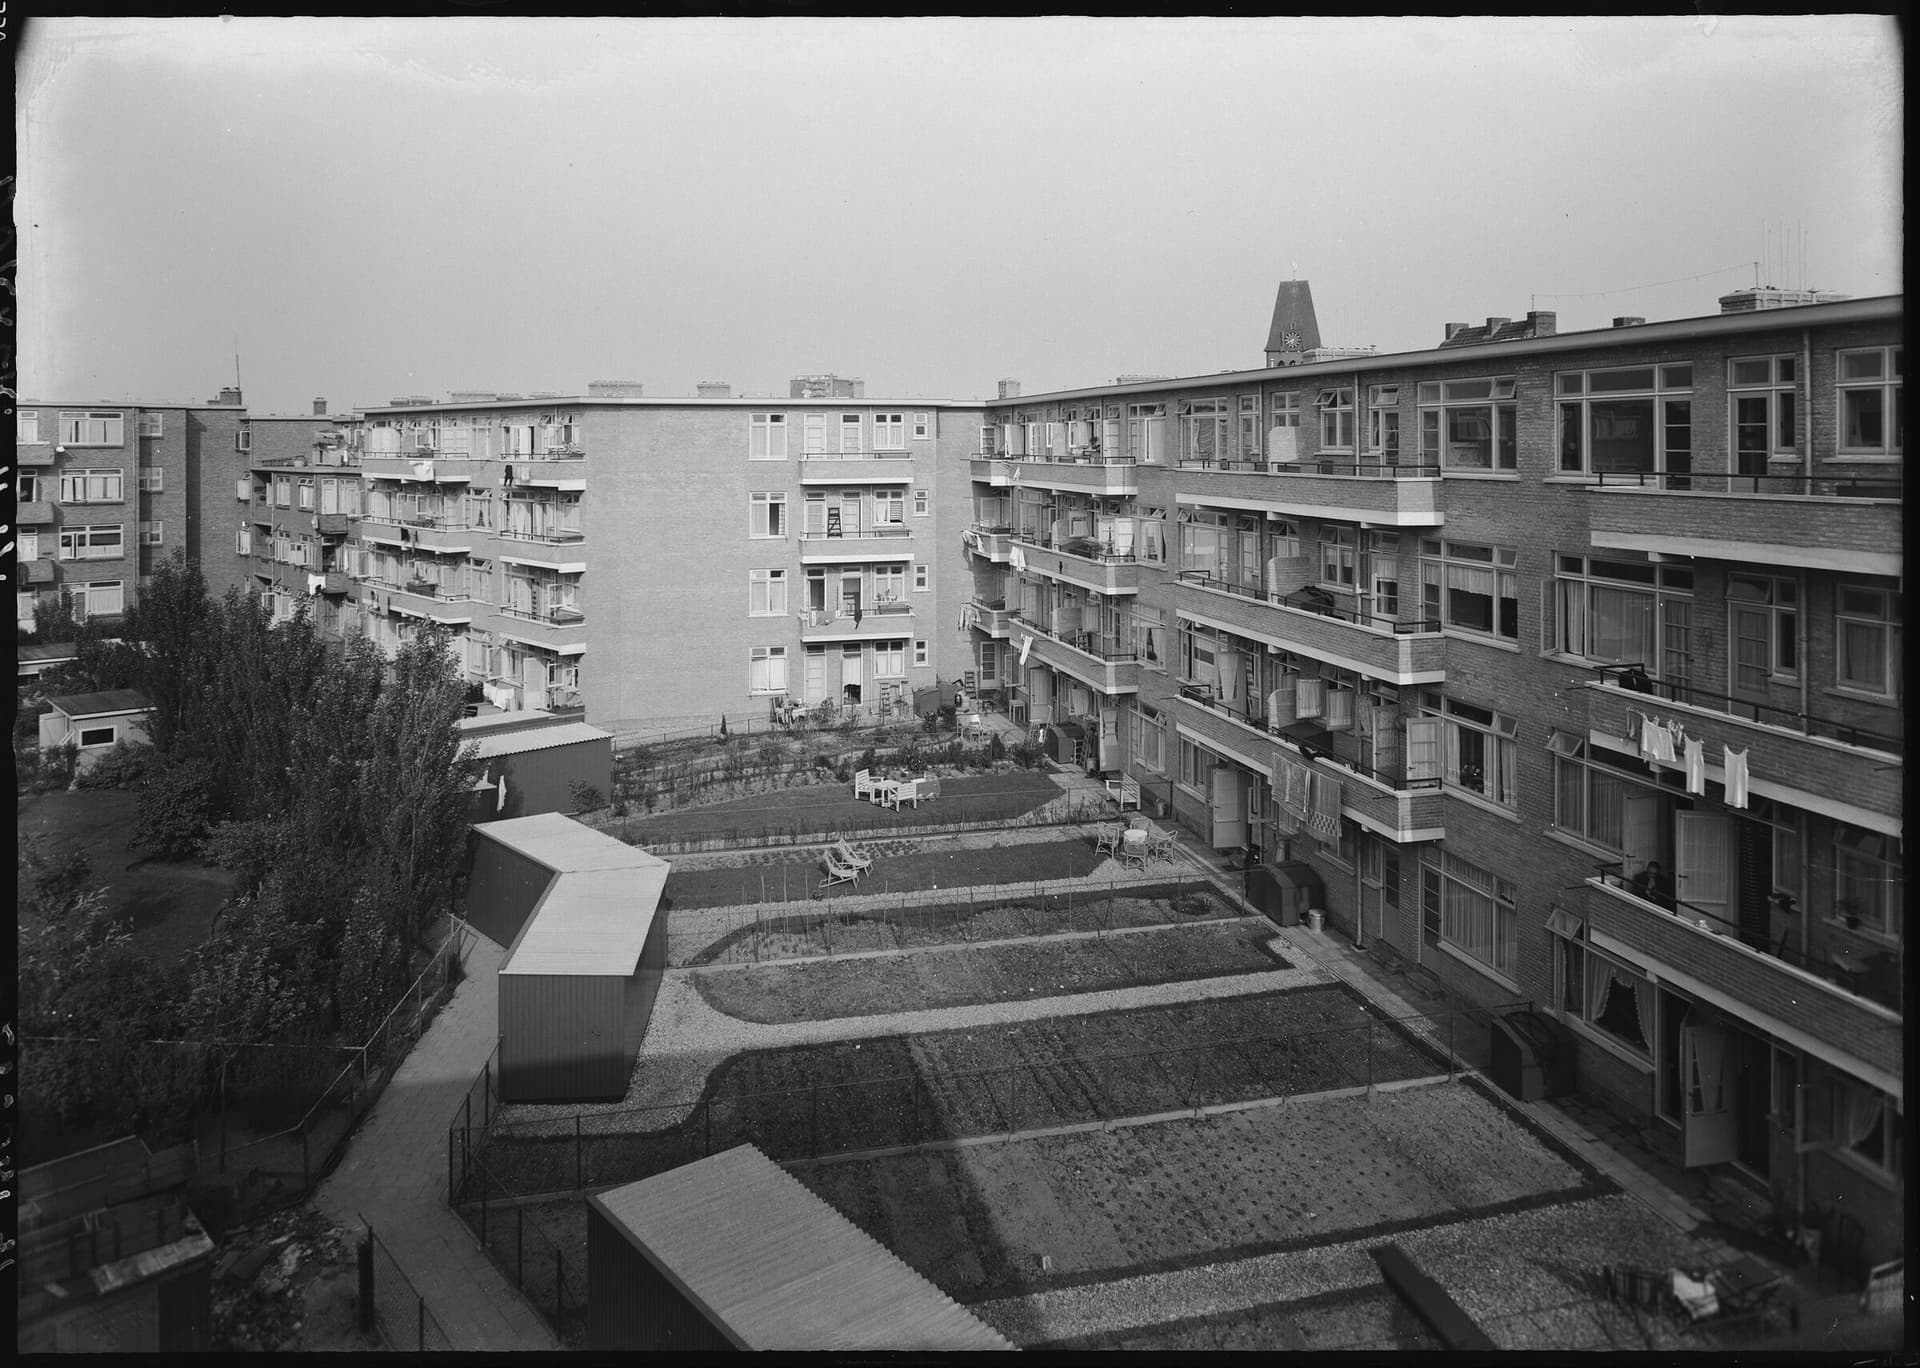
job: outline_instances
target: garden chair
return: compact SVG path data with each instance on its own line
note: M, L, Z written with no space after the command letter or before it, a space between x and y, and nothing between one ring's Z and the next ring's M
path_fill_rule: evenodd
M1121 811L1125 811L1130 807L1138 811L1141 805L1140 789L1138 780L1132 776L1125 776L1117 780L1106 780L1106 786L1110 796L1116 800Z
M863 769L856 772L854 783L854 796L858 799L878 799L885 785L885 781L876 777L868 770Z
M863 872L867 871L873 863L873 857L866 850L854 846L842 835L836 833L834 845L830 848L841 862Z
M862 872L860 867L841 861L833 848L828 848L823 863L827 876L820 886L822 889L829 888L848 883L856 883Z
M895 783L883 801L898 813L903 803L911 802L917 810L918 803L922 797L932 797L930 793L923 791L923 780L916 779Z
M1096 854L1118 854L1124 829L1116 824L1101 823L1096 826L1095 837L1095 846Z
M1150 829L1147 854L1149 859L1164 859L1170 862L1175 862L1176 839L1171 832L1159 829Z

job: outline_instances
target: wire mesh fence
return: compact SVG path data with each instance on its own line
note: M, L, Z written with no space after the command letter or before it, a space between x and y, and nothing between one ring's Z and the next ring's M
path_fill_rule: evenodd
M449 1193L454 1205L474 1199L474 1170L483 1154L494 1201L632 1182L743 1143L752 1143L779 1163L859 1152L888 1151L963 1139L1233 1108L1274 1099L1402 1084L1462 1072L1461 1037L1484 1032L1488 1008L1464 1008L1394 1020L1367 1011L1356 1024L1316 1031L1210 1040L1178 1048L1083 1055L1023 1043L1011 1051L1020 1057L996 1068L908 1071L873 1077L819 1077L791 1087L710 1086L703 1096L652 1106L508 1119L493 1109L491 1127L477 1129L456 1116L449 1133Z
M451 1204L498 1267L548 1323L565 1347L580 1347L584 1340L589 1275L582 1256L569 1259L560 1241L507 1186L499 1182L456 1124L449 1129L450 1168L461 1176Z
M454 1348L436 1317L374 1229L362 1216L371 1253L375 1327L389 1349L405 1352L448 1352Z

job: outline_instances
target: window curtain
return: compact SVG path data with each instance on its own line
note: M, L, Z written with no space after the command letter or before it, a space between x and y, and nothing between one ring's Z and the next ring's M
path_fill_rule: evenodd
M1653 661L1657 660L1654 638L1654 602L1652 596L1639 592L1597 586L1592 586L1592 620L1591 637L1583 654L1601 661Z
M1323 680L1315 678L1303 678L1298 681L1296 692L1296 711L1300 718L1315 718L1322 716L1325 685Z
M1886 677L1886 635L1883 628L1855 623L1841 622L1839 626L1840 643L1843 660L1841 675L1846 682L1879 687Z
M1844 1107L1842 1121L1845 1140L1849 1148L1858 1147L1870 1137L1881 1120L1884 1109L1884 1097L1877 1090L1848 1082L1842 1089Z
M1219 698L1229 706L1240 707L1244 702L1245 658L1238 652L1230 649L1224 649L1217 655Z

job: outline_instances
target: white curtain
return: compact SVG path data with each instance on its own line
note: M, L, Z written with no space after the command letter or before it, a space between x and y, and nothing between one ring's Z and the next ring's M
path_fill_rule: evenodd
M1869 1138L1880 1121L1884 1108L1884 1096L1874 1089L1849 1082L1843 1087L1844 1109L1842 1122L1845 1139L1849 1147L1857 1147Z

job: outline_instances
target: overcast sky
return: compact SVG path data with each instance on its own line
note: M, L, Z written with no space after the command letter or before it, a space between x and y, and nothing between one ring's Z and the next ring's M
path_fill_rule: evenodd
M873 396L991 396L996 378L1018 376L1028 394L1139 373L1191 374L1259 366L1277 281L1310 279L1325 341L1394 351L1434 346L1446 323L1556 309L1561 330L1717 312L1717 295L1764 279L1864 296L1900 292L1902 73L1896 30L1882 17L1597 20L34 20L17 66L22 393L44 399L206 400L239 371L255 411L295 412L323 394L335 410L453 389L581 392L589 379L639 379L651 395L687 394L705 378L782 395L790 375L822 371L863 378Z

